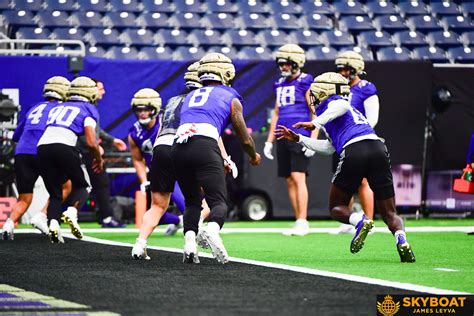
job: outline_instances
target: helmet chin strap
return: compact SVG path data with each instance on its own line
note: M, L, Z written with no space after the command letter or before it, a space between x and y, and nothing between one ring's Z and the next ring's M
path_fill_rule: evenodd
M151 122L152 118L150 117L145 119L140 119L138 120L141 125L147 125Z

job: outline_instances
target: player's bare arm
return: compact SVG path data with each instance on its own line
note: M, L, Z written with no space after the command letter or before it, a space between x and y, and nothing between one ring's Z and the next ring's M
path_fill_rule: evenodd
M97 141L95 129L93 126L85 126L84 128L84 132L86 143L87 147L88 145L89 150L93 156L94 160L93 168L94 172L100 172L103 170L104 166L104 162L100 152L100 149L98 144Z
M142 155L139 148L137 146L133 139L132 139L129 135L128 140L130 146L130 150L132 157L133 164L136 170L140 183L144 183L147 182L146 164Z

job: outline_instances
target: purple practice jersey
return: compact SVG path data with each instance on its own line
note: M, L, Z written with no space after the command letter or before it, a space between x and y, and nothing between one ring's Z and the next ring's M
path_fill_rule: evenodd
M222 85L218 85L216 86L208 86L195 90L188 94L182 106L180 126L187 123L206 123L215 126L220 136L221 135L225 127L229 124L232 105L232 100L237 99L242 103L242 97L233 88Z
M26 154L37 155L37 145L46 128L46 124L50 110L60 104L58 101L44 101L33 106L27 113L14 132L13 139L17 144L15 151L15 155L22 154Z
M137 120L132 127L131 127L129 131L129 135L133 140L139 149L142 155L145 160L148 167L150 168L153 154L153 145L156 137L159 130L160 125L157 118L155 125L152 128L148 129L140 124Z
M98 122L99 118L99 114L95 106L90 103L86 102L76 101L69 101L61 104L51 110L48 117L47 126L53 126L65 128L70 130L79 136L84 135L84 125L85 119L89 117Z
M294 131L305 136L310 136L311 132L301 128L296 129L291 126L298 122L306 122L311 121L311 113L308 107L305 95L313 81L313 77L310 75L302 72L299 77L290 81L283 77L278 80L274 85L274 89L276 94L276 100L279 107L279 113L277 125L282 125Z
M356 109L351 106L347 112L324 125L323 129L326 135L330 140L336 152L340 155L343 150L344 145L355 138L367 135L375 134L375 132L369 124L366 118ZM328 108L329 103L334 100L345 99L338 95L333 95L320 103L316 110L316 114L319 116L325 112Z
M374 84L366 80L362 80L350 88L349 103L356 109L366 117L365 109L364 105L364 101L370 97L377 94L377 90Z

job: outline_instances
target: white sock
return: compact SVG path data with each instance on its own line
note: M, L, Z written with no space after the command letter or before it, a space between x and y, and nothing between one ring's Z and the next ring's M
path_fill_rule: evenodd
M185 241L188 242L195 242L196 237L196 233L195 232L190 230L191 231L187 231L185 235Z
M209 222L207 226L207 228L208 232L212 233L216 233L218 234L220 230L220 225L215 222Z
M405 231L401 230L397 230L394 235L396 244L398 243L398 238L399 236L403 236L406 241L407 241L406 235Z
M138 238L136 239L136 243L140 243L138 244L143 245L146 246L147 245L147 241L146 239Z
M364 215L364 213L362 212L353 212L350 216L349 221L351 225L356 226L362 219Z

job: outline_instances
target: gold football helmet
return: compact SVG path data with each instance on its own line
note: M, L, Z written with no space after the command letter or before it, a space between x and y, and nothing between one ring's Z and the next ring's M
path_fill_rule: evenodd
M66 100L69 89L71 84L69 80L64 77L60 76L53 76L47 80L44 86L43 91L43 96L46 98L52 98L63 101Z
M201 82L208 81L217 81L219 82L230 87L235 76L235 68L233 64L232 65L232 60L223 54L219 53L210 53L201 58L199 62L198 73L199 78Z

